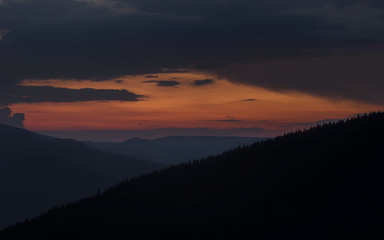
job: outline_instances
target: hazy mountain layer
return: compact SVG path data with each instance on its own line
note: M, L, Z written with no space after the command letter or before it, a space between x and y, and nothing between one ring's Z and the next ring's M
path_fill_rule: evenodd
M227 152L219 156L174 167L165 170L124 182L102 194L65 207L54 209L32 221L21 224L0 233L0 239L4 240L37 239L41 240L82 239L228 239L383 239L384 219L383 191L384 177L384 160L383 156L384 138L384 113L375 113L368 116L358 117L350 120L327 124L304 131L297 132L242 148Z
M0 229L7 225L22 220L26 217L32 217L58 204L62 204L95 194L98 189L105 189L125 179L140 175L162 167L162 165L139 160L121 155L108 153L89 147L84 144L71 140L57 139L41 135L21 129L0 124Z
M198 137L176 136L151 140L135 138L119 143L107 143L87 142L86 144L90 146L114 153L118 153L137 158L169 165L172 165L216 155L234 148L241 146L253 144L255 142L263 140L266 138L238 137L210 137L204 136Z

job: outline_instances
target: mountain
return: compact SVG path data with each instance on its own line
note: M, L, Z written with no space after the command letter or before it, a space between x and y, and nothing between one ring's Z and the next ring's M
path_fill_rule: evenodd
M125 179L140 175L163 167L162 165L139 160L121 155L104 152L87 146L74 140L58 139L34 133L26 130L0 124L0 228L34 216L56 205L71 202L96 193L98 189L103 190Z
M133 157L163 164L172 165L203 158L221 153L240 146L250 145L258 141L264 140L267 138L237 137L214 137L204 136L198 137L176 136L167 137L151 140L135 138L119 143L108 143L86 142L87 145L110 152L122 154Z
M384 139L384 113L374 113L347 120L315 127L308 130L300 131L226 152L218 156L183 164L123 182L101 194L66 206L53 209L33 220L21 223L0 233L0 240L91 239L225 239L384 239L384 196L382 192L384 181L384 159L383 155Z

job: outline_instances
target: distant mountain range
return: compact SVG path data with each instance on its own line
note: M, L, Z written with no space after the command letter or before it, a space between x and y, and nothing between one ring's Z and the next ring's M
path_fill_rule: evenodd
M151 140L145 139L135 138L119 143L112 143L84 142L89 146L113 153L118 153L137 158L168 165L172 165L194 160L204 158L210 156L219 154L225 151L246 145L250 145L258 141L264 140L267 138L237 137L215 137L203 136L199 137L179 136L171 136L173 137L168 137Z
M0 200L0 229L12 223L23 220L27 217L32 217L57 205L71 202L94 194L99 190L103 190L123 180L156 170L172 164L193 160L217 154L239 146L248 145L261 139L258 138L216 137L171 137L152 140L148 140L135 138L121 143L82 143L67 139L60 139L5 125L0 125L0 190L2 194Z
M32 239L47 240L63 240L158 239L327 239L384 239L384 197L383 193L384 177L384 113L373 113L336 123L329 123L303 131L299 131L269 140L226 152L218 156L183 164L124 182L106 192L64 207L56 208L31 221L24 222L0 232L0 240L28 240Z
M25 130L0 124L0 229L7 225L23 220L27 217L32 217L54 206L77 200L96 193L98 189L103 190L123 180L156 170L164 167L163 165L140 160L117 154L109 153L89 147L82 143L72 140L58 139L38 134Z

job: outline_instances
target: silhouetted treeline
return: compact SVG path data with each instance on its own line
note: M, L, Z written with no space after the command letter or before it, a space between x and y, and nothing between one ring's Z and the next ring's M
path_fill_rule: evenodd
M177 166L124 182L106 192L67 206L54 209L36 219L19 224L0 233L0 240L15 239L106 239L110 240L127 239L348 239L352 238L367 239L383 239L384 223L383 191L384 177L384 113L372 113L336 123L332 123L293 133L277 138L227 152L218 156Z

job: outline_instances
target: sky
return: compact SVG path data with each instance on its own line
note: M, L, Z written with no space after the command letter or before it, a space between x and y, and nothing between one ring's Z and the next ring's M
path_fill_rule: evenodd
M300 128L347 118L359 113L382 110L384 103L384 2L380 0L258 0L22 0L0 0L0 122L51 135L81 140L118 141L133 137L153 138L174 135L201 135L271 137Z

